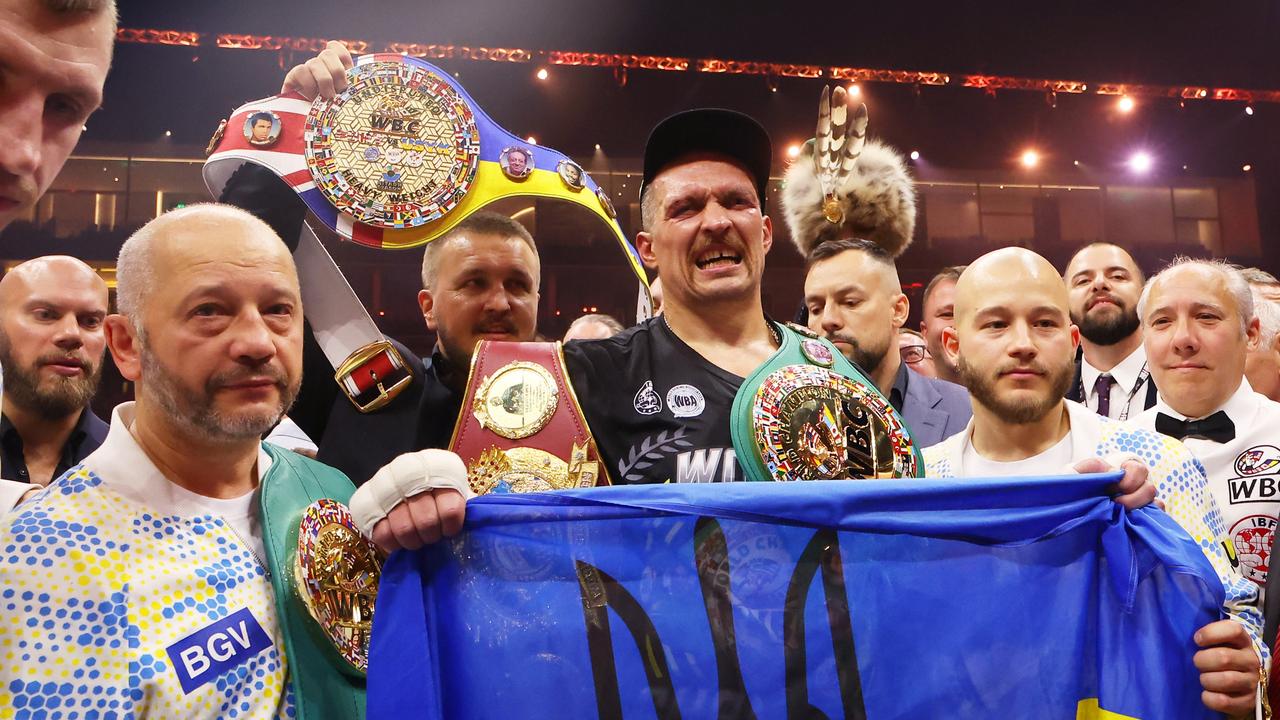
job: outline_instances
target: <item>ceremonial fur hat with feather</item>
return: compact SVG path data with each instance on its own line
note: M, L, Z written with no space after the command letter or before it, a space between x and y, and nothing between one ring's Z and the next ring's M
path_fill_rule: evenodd
M895 150L875 140L866 140L868 116L864 103L851 113L844 88L838 86L832 94L829 87L823 90L816 134L786 172L782 203L784 217L797 248L805 255L823 241L838 239L864 239L877 243L895 258L911 243L915 220L916 205L914 188L903 159Z

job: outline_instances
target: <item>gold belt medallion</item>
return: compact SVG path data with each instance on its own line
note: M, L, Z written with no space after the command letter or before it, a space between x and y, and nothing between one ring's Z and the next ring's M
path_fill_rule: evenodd
M330 499L320 499L306 508L299 526L298 541L293 570L296 589L312 617L324 632L340 655L358 671L367 672L368 650L372 621L383 558L381 552L359 532L346 505Z
M477 390L472 411L482 427L508 439L517 440L529 437L543 429L554 415L559 401L559 395L554 378L544 367L532 362L517 361L505 365L483 381Z

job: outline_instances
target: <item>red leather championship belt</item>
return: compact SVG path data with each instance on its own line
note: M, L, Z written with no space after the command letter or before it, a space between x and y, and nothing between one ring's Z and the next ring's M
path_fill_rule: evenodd
M481 341L475 349L467 390L449 448L466 462L469 483L476 494L557 490L610 484L565 370L560 343Z

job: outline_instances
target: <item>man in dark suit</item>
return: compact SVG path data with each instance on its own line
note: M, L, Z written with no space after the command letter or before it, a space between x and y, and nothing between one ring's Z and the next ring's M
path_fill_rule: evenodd
M972 415L968 394L961 386L921 375L907 367L898 351L898 334L909 313L909 301L902 291L893 258L878 244L864 240L837 240L820 243L808 255L805 297L810 329L830 339L847 357L865 372L902 415L916 444L923 448L937 443L962 430Z
M28 493L48 484L97 448L106 436L107 425L88 408L100 381L105 344L103 322L108 310L108 287L92 268L75 258L49 255L20 264L0 279L0 367L5 389L0 420L0 513L9 510Z
M1071 320L1079 329L1081 337L1074 377L1065 398L1084 404L1102 416L1122 420L1134 418L1156 404L1157 388L1150 371L1142 341L1143 334L1136 307L1144 282L1143 273L1131 255L1121 247L1109 243L1095 242L1081 248L1070 260L1063 275L1068 288Z

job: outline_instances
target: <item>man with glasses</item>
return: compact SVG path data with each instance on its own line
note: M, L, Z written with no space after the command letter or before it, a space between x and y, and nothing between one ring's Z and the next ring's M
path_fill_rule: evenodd
M918 331L904 327L900 329L898 337L898 345L901 358L908 368L925 377L936 378L937 374L933 358L928 349L926 341Z

